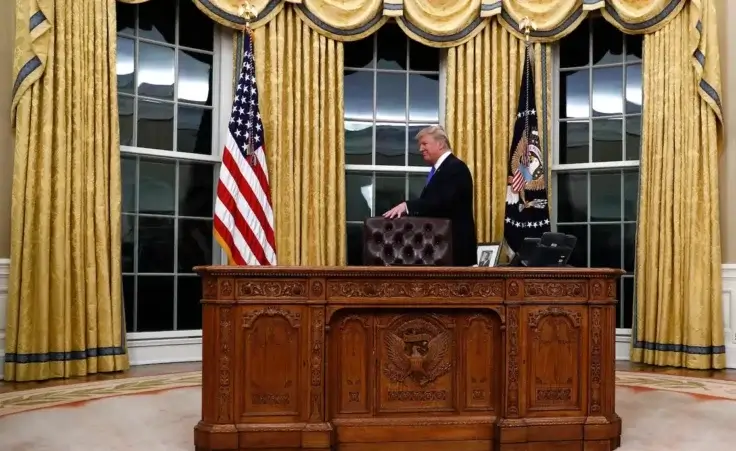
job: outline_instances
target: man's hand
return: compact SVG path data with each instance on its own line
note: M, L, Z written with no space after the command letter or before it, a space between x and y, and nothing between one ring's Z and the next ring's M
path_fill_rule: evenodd
M383 214L383 217L391 219L398 218L407 213L407 207L405 202L402 202L388 211Z

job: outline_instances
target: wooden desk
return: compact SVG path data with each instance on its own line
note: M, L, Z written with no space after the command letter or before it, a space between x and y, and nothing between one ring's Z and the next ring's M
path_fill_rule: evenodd
M470 451L607 451L619 446L621 421L615 412L615 330L617 281L621 270L564 268L558 269L407 267L271 268L197 267L203 283L203 360L202 419L195 428L195 444L197 451L275 448L334 448L351 451L404 449Z

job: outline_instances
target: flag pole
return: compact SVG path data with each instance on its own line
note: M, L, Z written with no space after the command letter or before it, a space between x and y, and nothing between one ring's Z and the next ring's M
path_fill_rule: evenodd
M525 60L524 64L531 66L531 59L530 50L531 46L530 39L531 30L536 30L536 25L526 16L522 18L519 24L520 29L523 30L525 38ZM529 111L529 94L528 90L530 85L529 77L531 76L529 70L524 70L523 72L527 78L523 84L527 87L526 98L525 111ZM525 138L527 149L530 142L528 119L528 114L525 115L524 140ZM531 94L535 96L535 93ZM528 157L528 150L527 155Z
M240 5L238 9L238 14L244 21L244 25L242 29L242 36L243 46L246 42L246 33L250 39L247 40L249 47L248 49L243 49L243 60L245 57L245 53L248 51L254 54L253 41L253 31L251 27L251 21L255 20L257 16L257 11L254 5L247 0L245 0ZM245 148L246 160L254 167L256 163L255 148L253 141L253 137L252 134L245 144ZM241 63L244 63L244 59Z

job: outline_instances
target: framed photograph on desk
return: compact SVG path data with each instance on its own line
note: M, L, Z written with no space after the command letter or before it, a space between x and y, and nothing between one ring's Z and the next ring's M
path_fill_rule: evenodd
M477 247L477 267L492 267L497 266L499 259L500 250L501 244L500 242L496 242L492 243L479 243Z

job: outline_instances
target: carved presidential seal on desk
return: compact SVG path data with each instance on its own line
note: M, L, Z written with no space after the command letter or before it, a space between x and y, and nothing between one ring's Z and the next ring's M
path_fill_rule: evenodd
M449 372L451 368L451 362L447 359L452 342L452 337L450 332L439 327L426 319L417 318L403 322L399 320L397 325L385 331L383 339L386 352L386 361L383 368L384 375L393 382L401 383L410 378L419 385L423 387Z

